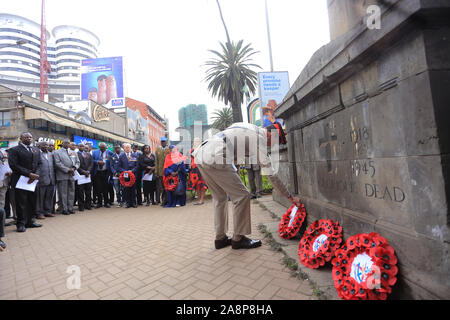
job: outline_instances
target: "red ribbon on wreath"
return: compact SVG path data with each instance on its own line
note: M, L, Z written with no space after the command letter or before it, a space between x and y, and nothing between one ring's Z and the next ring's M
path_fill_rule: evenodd
M135 181L135 176L132 171L125 171L121 173L119 177L119 180L122 186L127 187L131 187L134 185Z
M163 180L165 189L169 191L175 191L177 187L179 182L179 178L178 175L174 176L170 176L172 175L166 177L165 176Z
M300 262L307 267L313 269L319 268L332 259L336 250L342 241L342 228L339 223L329 219L330 220L321 219L312 223L308 228L300 241L298 252Z
M279 225L278 230L280 237L286 239L290 239L294 237L298 232L306 216L306 212L303 203L301 206L296 208L295 216L291 217L292 212L296 206L292 205L286 212L283 216L281 220Z
M398 271L397 260L394 250L388 243L385 238L373 232L369 234L358 234L350 237L342 247L336 250L334 259L332 261L333 267L332 271L333 277L338 294L341 299L350 300L386 300L387 295L391 293L391 287L395 284L397 280L396 276Z

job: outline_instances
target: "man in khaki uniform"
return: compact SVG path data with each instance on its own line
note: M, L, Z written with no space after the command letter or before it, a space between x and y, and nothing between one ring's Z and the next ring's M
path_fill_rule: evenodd
M155 166L156 188L156 201L159 205L161 198L161 205L164 206L167 200L166 193L164 189L163 181L164 173L164 164L166 156L171 152L167 145L167 137L161 137L161 147L158 147L155 152Z
M291 195L284 184L277 175L271 159L267 154L268 148L278 147L278 142L286 144L284 133L278 123L265 129L248 123L235 123L225 130L208 139L199 147L193 153L195 161L212 194L215 213L214 217L216 237L215 244L216 250L232 244L233 249L246 249L260 247L261 240L252 240L244 236L251 234L250 205L250 193L242 182L234 164L244 163L246 158L260 165L263 174L267 175L273 186L282 195L286 196L292 203L299 204L300 199ZM226 235L228 227L227 199L229 195L232 201L234 232L232 239Z

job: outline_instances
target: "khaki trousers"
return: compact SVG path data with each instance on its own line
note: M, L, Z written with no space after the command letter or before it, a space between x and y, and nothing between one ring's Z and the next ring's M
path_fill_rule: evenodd
M248 190L242 182L238 174L235 170L232 165L212 165L198 164L198 167L211 193L213 198L216 239L222 239L226 234L228 230L228 196L230 196L232 203L233 215L234 235L247 235L251 234L250 201L250 194Z

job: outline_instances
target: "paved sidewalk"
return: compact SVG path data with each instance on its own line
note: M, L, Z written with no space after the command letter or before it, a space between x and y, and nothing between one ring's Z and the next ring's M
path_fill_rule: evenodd
M15 227L7 227L5 241L8 247L6 251L0 253L0 299L230 299L316 299L308 282L290 276L290 272L282 263L283 253L271 251L267 244L253 250L233 250L229 247L219 250L214 249L212 202L208 200L203 206L188 205L180 208L164 209L158 206L142 207L136 209L104 208L72 215L44 219L42 228L28 230L22 234L15 232ZM253 238L263 238L258 229L258 224L273 222L270 214L254 202L252 208ZM68 290L66 282L71 275L66 271L71 265L79 266L81 273L81 288Z

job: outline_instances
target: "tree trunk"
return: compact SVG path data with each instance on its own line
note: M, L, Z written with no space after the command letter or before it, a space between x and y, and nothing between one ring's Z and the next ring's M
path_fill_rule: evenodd
M242 112L241 107L240 105L232 105L233 123L239 122L243 122Z
M216 0L218 6L221 19L225 30L227 39L227 43L231 45L231 43L227 27L226 26L223 16L221 8L219 1L220 0Z

